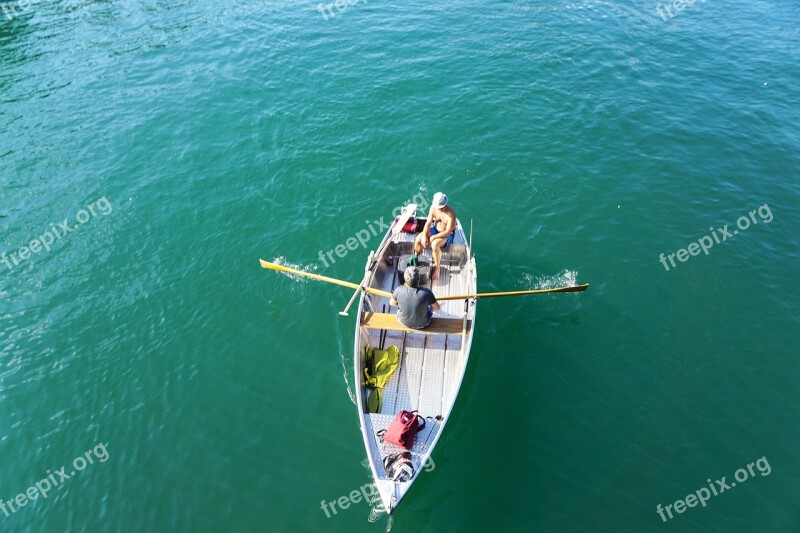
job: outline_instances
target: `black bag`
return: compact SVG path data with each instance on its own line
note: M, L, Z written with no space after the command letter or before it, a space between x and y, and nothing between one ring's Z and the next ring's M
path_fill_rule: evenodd
M413 468L411 452L403 452L385 457L383 463L387 478L393 481L400 482L410 481L413 477L414 472Z

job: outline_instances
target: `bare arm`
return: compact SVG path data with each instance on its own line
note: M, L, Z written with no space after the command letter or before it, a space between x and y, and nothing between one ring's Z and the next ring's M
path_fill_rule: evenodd
M396 306L399 304L393 296L391 299L390 297L389 305L392 306Z
M428 214L427 219L422 231L425 235L429 234L432 221L434 218L434 209L431 205L431 207Z
M429 210L428 216L426 222L423 227L422 232L422 244L425 248L429 245L430 233L430 229L433 218L433 206Z
M439 303L437 302L433 302L435 303L431 304L431 308L436 311L439 310L440 310L441 307Z

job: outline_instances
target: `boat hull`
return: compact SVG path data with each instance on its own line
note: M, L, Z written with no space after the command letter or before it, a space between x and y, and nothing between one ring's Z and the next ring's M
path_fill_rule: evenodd
M467 367L474 329L476 299L441 301L442 309L434 313L437 325L425 330L416 330L390 325L397 319L387 316L396 314L396 307L390 307L388 298L362 293L359 304L354 346L354 370L357 387L357 404L362 435L370 466L384 508L389 514L395 509L425 466L441 436L452 410ZM477 277L475 262L461 224L457 223L453 243L443 250L439 280L427 283L437 297L476 293ZM380 440L379 432L387 428L400 410L417 411L426 419L426 427L417 434L411 451L413 474L407 481L393 481L387 477L383 464L384 458L405 451ZM370 254L365 271L365 286L390 292L402 282L403 257L411 253L414 234L404 233L392 234L391 229L384 238L378 250ZM400 364L382 391L383 403L379 413L366 412L369 389L364 385L365 347L385 348L391 345L398 346L400 353ZM419 258L424 262L431 262L429 249Z

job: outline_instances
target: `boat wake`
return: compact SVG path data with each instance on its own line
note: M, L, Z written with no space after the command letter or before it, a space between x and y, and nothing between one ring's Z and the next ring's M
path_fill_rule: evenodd
M393 516L388 514L382 503L380 496L377 492L375 494L371 494L366 501L370 506L370 512L367 519L369 523L375 523L385 516L388 516L386 531L387 533L391 530L393 523ZM366 457L361 463L362 467L367 471L368 475L373 481L371 468L368 460Z
M357 403L354 391L349 380L349 375L347 363L348 363L349 359L344 353L340 345L340 358L342 365L343 371L343 375L349 397L353 405L357 405Z
M577 279L578 272L566 269L555 275L545 276L534 276L526 273L523 277L523 284L527 290L550 289L561 287L574 286L578 285Z

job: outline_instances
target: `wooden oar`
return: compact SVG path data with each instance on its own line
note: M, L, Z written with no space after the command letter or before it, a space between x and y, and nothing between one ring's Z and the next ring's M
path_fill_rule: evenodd
M358 284L307 272L295 269L260 259L260 263L263 268L297 275L346 287L357 290L361 288ZM375 295L391 298L391 293L384 291L368 287L362 287L365 291Z
M483 293L437 297L437 300L442 301L463 299L476 298L485 298L498 297L515 296L564 292L580 292L584 291L588 288L588 284L583 284L583 285L563 287L548 289L543 289L519 291L503 292Z
M393 236L399 233L403 227L414 214L417 208L416 204L410 203L405 207L392 227L392 234ZM374 259L370 263L367 268L361 286L353 294L346 306L344 310L339 312L339 315L344 316L349 316L348 312L355 300L361 289L360 289L367 281L371 271L375 264L375 260L381 256L383 250L383 246L373 255ZM384 246L389 244L390 240L386 240Z
M363 290L371 294L391 298L392 294L388 292L373 288L360 286L354 283L316 274L306 272L270 262L260 259L260 263L263 268L297 275L346 287L357 290ZM545 289L505 292L483 293L460 295L444 296L436 299L440 301L476 298L484 298L514 296L564 292L578 292L585 291L588 287L588 283L583 285Z

